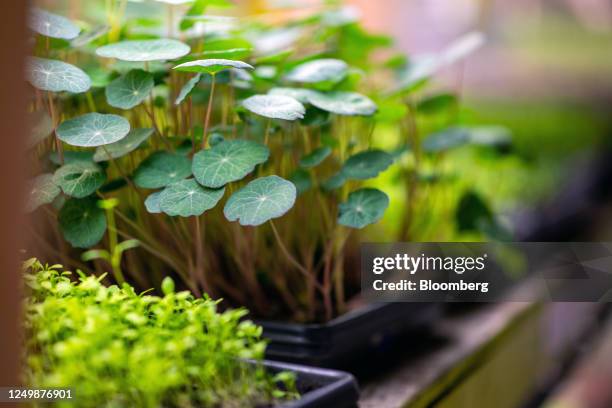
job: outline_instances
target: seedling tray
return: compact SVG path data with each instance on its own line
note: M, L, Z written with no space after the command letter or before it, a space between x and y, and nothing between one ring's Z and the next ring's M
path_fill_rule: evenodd
M376 359L376 355L385 356L402 341L403 336L412 331L423 328L438 317L441 311L440 304L424 303L374 303L348 313L324 324L302 324L262 321L256 322L263 326L264 337L270 341L265 356L272 360L296 363L311 366L359 371L359 366L369 359Z
M288 402L280 406L284 408L350 408L357 407L359 395L359 390L355 378L349 373L338 371L270 361L265 361L264 364L269 371L273 373L284 371L289 371L294 372L297 376L297 388L301 395L299 400Z

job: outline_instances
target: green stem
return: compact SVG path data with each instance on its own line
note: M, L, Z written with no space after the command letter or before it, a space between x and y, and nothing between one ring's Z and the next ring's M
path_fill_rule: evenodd
M206 114L204 125L202 144L202 149L205 149L206 145L209 125L210 118L211 114L214 95L216 79L214 73L210 76L212 77L211 82L211 87L208 104Z

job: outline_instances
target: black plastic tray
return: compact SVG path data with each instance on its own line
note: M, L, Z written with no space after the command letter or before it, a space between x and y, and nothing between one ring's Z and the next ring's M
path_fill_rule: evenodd
M281 371L290 371L297 374L297 380L296 384L301 396L299 400L288 402L279 406L283 408L350 408L357 407L359 396L359 390L355 378L349 373L338 371L270 361L265 361L264 364L267 369L274 373Z
M263 336L270 341L266 351L266 358L277 361L291 362L311 366L344 369L357 372L360 365L365 364L366 359L375 360L378 356L383 357L396 347L406 333L420 329L439 317L442 309L439 304L427 303L373 303L323 324L301 324L265 321L256 322L263 327Z

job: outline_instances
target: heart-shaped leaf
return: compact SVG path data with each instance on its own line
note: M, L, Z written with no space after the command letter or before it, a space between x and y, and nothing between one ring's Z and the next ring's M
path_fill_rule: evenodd
M166 214L172 216L179 216L183 217L198 216L215 207L224 195L225 188L217 189L210 189L201 186L193 179L179 181L170 185L163 190L159 199L160 209Z
M291 97L295 99L304 104L309 104L311 96L318 92L313 90L302 88L276 87L268 90L268 95L279 96L286 96Z
M307 155L301 158L299 163L301 167L306 168L310 168L318 166L320 164L331 154L332 150L329 146L323 146L318 148L317 148Z
M162 213L162 211L160 205L160 201L161 195L163 191L159 191L153 193L146 197L145 202L144 202L146 210L150 213L155 214Z
M243 106L248 110L258 115L273 119L279 119L291 121L304 118L305 112L305 108L300 102L293 98L287 96L269 95L256 95L250 97L243 101Z
M385 211L389 205L389 198L385 193L377 189L369 188L364 188L349 194L347 201L339 205L339 212L338 223L348 227L360 229L370 224L377 223L383 216Z
M152 189L161 188L191 176L191 161L186 157L180 155L162 151L158 151L149 156L139 165L134 174L134 181L137 186L143 188Z
M91 197L79 199L71 199L66 201L59 214L59 224L64 237L73 247L82 248L88 248L93 246L100 242L103 237L107 227L107 223L104 210L97 206L97 198Z
M381 150L371 150L356 154L350 157L345 163L342 170L344 176L349 179L365 180L376 177L393 163L393 156Z
M310 96L310 103L314 106L322 110L339 115L352 116L370 116L377 112L377 106L372 100L362 94L351 92L343 92L340 91L336 92L324 93L318 92Z
M51 203L60 193L60 189L53 180L53 174L41 174L29 182L29 194L26 206L26 212L32 212L42 205Z
M270 153L267 147L254 141L242 140L231 140L221 142L209 149L201 151L194 156L192 170L196 179L201 185L211 188L219 188L230 182L241 180L247 175L253 171L256 165L263 163L267 161Z
M175 105L180 105L185 99L193 90L200 81L202 77L202 75L198 73L185 84L181 89L175 101Z
M128 110L142 103L149 95L153 89L154 85L153 75L140 69L135 69L113 80L105 89L106 98L109 105L118 108Z
M453 127L430 135L422 142L422 147L425 152L431 153L435 153L444 151L459 147L468 144L470 141L470 137L469 133L465 128Z
M79 198L83 198L90 195L100 188L104 183L106 179L105 173L100 166L92 162L75 162L73 163L64 165L57 170L54 175L54 182L61 188L64 193L72 197Z
M185 56L190 52L190 47L182 42L171 39L154 39L152 40L134 40L124 41L103 46L96 50L96 54L102 57L111 58L115 58L124 61L139 62L173 60Z
M336 59L316 59L299 65L286 74L285 79L293 82L306 83L317 83L326 82L337 83L346 77L348 70L348 66L344 61Z
M59 92L65 91L73 93L80 93L85 92L91 88L91 81L88 75L79 68L73 65L60 61L34 57L28 58L28 81L36 88L44 91Z
M80 34L81 29L68 19L62 16L48 12L38 8L33 8L30 13L30 17L28 25L30 29L39 34L49 37L70 40L75 38Z
M175 66L173 69L180 71L214 75L224 70L227 70L232 68L237 69L247 69L251 70L255 68L247 63L241 61L225 59L204 59L200 60L191 61Z
M291 182L277 176L270 176L253 180L243 188L232 195L227 202L224 208L224 215L230 221L234 221L238 220L241 225L248 226L258 226L274 218L280 217L290 210L295 203L297 192L295 185Z
M114 143L96 149L93 159L96 162L101 162L122 157L130 153L135 150L152 135L154 130L151 128L143 128L139 129L132 129L126 137Z
M36 111L28 114L27 122L31 124L32 128L31 129L30 136L27 141L27 147L31 148L35 146L43 140L45 140L53 131L53 124L51 118L43 111Z
M72 146L87 147L94 147L111 144L124 138L130 132L130 124L126 119L120 116L112 114L88 113L66 121L59 125L56 131L58 138Z

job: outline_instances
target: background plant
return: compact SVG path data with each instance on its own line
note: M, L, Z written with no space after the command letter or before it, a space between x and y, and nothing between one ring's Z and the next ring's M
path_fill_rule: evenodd
M246 407L267 406L273 401L295 397L294 377L285 371L275 376L269 375L260 364L266 344L261 339L261 328L243 319L246 310L234 310L221 313L217 311L217 302L207 298L196 299L189 292L175 292L173 281L169 277L162 282L163 297L139 294L129 285L105 287L101 282L103 277L87 276L78 270L78 280L59 265L44 265L34 259L25 262L27 286L31 292L26 301L27 363L25 374L27 385L36 388L71 388L74 400L62 403L67 406L116 407L157 407L161 406L184 407ZM246 363L246 358L255 362Z
M459 96L445 92L423 93L432 75L466 57L484 41L480 34L468 34L437 54L409 60L391 53L391 40L365 32L351 14L333 2L306 18L273 25L251 18L221 20L230 26L216 30L201 30L216 19L210 12L212 6L231 6L230 2L196 0L179 9L167 5L167 20L125 19L125 1L107 2L107 26L84 30L65 18L36 9L30 22L38 43L29 65L28 79L33 86L32 112L38 120L31 144L33 177L29 210L37 210L37 231L32 231L39 251L61 257L64 263L101 272L109 268L120 283L125 273L139 287L157 286L170 273L195 294L207 293L247 307L259 316L287 316L300 321L328 320L348 309L346 302L358 287L356 261L359 241L366 239L420 239L419 206L437 176L449 150L472 144L500 150L510 143L508 132L499 128L478 129L459 127ZM468 232L507 238L485 201L470 191L464 194L477 200L460 201L464 192L452 186L442 189L442 201L451 194L468 221L459 225ZM454 222L454 214L435 215L439 223ZM391 206L393 220L377 225ZM387 59L374 58L373 53L387 50ZM380 182L381 176L395 178L391 186ZM95 249L82 255L79 249ZM40 232L45 224L51 232Z

